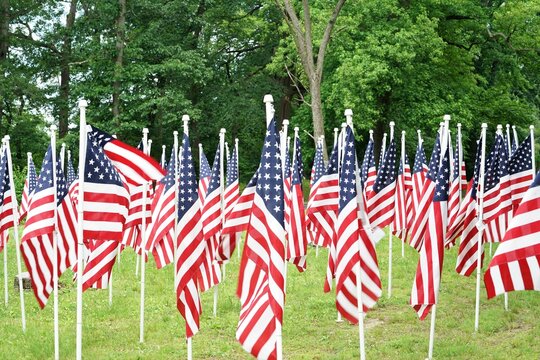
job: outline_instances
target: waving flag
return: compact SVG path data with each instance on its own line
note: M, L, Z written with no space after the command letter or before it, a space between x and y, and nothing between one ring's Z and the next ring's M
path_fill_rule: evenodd
M364 156L361 167L361 172L362 188L364 191L364 197L371 192L374 184L377 177L377 171L375 163L374 148L374 140L370 137Z
M462 177L461 176L459 161L459 139L456 139L456 146L451 163L452 168L448 204L448 223L445 242L445 247L449 248L454 246L456 240L462 231L463 223L463 212L460 213L460 208L461 204L460 199ZM450 229L458 229L460 230L451 232Z
M428 168L426 164L426 159L424 150L423 145L421 141L419 141L416 150L412 176L412 209L411 219L408 224L408 228L411 229L413 224L412 223L416 217L416 213L420 203L422 196L422 192Z
M422 247L410 298L410 304L417 313L421 321L424 320L429 313L433 305L437 304L444 256L444 245L445 233L447 226L447 211L448 193L450 184L449 179L450 170L449 161L449 149L447 148L440 167L434 180L435 186L431 203L428 210L429 214Z
M436 138L427 173L422 189L420 200L415 212L415 217L410 228L410 245L414 247L417 251L421 250L425 231L428 219L428 211L433 197L433 193L435 190L435 182L437 174L441 152L439 135L438 133Z
M95 146L101 147L114 166L122 175L128 183L135 185L139 185L152 180L161 180L165 174L164 169L152 158L141 151L126 144L116 139L111 135L88 124L89 136L96 142Z
M277 337L281 332L285 297L284 288L285 244L283 179L278 137L275 126L275 119L269 124L265 139L257 181L257 187L254 195L253 206L240 267L240 273L237 293L240 299L241 307L240 317L236 333L236 337L246 351L259 359L275 359L277 355Z
M19 219L23 219L26 217L30 202L31 202L31 198L37 183L37 177L34 163L32 157L30 157L28 163L27 176L25 182L21 199L21 203L19 211Z
M296 265L297 269L302 272L306 269L307 243L305 216L302 187L302 156L300 139L297 135L294 142L295 150L290 181L291 185L291 190L289 199L290 219L286 227L288 238L287 246L287 260Z
M319 180L325 172L325 169L323 155L323 142L319 141L317 145L310 180L310 190L306 212L306 214L309 213L313 205L314 196L317 192L318 187L320 183ZM311 239L310 242L317 246L329 246L330 239L325 239L324 234L317 229L308 216L306 216L306 226L308 229L308 235Z
M394 139L391 139L389 148L386 150L383 162L379 169L372 191L368 196L367 205L369 221L373 228L378 227L382 228L388 225L392 222L394 215L394 201L396 184L396 175L395 171L396 165L396 145Z
M540 221L539 211L540 207L540 173L538 173L532 184L523 197L520 205L514 215L507 230L503 240L499 245L484 276L488 299L507 292L523 290L540 290L540 229L539 225Z
M339 185L339 210L336 225L337 238L336 243L336 307L343 317L353 323L358 323L360 312L365 312L374 306L382 292L377 259L373 243L359 218L358 196L356 182L356 155L353 132L350 126L347 126L343 152L343 164L340 170ZM357 297L357 286L361 286L361 300ZM391 145L387 155L393 150ZM358 309L361 303L363 309ZM382 169L387 165L383 164Z
M44 308L53 289L54 258L53 247L53 233L55 229L54 213L57 206L58 250L57 254L58 278L68 268L76 263L76 210L74 204L67 196L67 188L59 160L56 165L56 184L54 184L53 173L52 151L50 145L44 158L41 170L28 212L28 217L24 228L20 247L26 267L30 275L33 291L40 307ZM57 203L54 203L55 191Z
M107 289L110 279L112 273L112 269L115 263L119 248L117 241L111 240L103 241L89 240L86 245L88 250L88 257L86 260L86 265L84 268L83 277L83 291L85 291L89 288L100 289Z
M67 169L67 184L68 188L70 187L73 182L77 179L77 176L75 172L70 154L69 150L68 152Z
M3 150L0 161L0 229L0 233L4 235L5 242L7 242L7 230L15 225L15 219L13 211L13 202L17 200L14 197L14 192L10 185L11 178L8 167L8 158L6 149Z
M398 237L403 241L406 242L408 233L408 224L410 223L412 216L412 181L409 160L407 154L404 154L404 164L401 158L400 161L400 165L398 173L396 190L394 202L394 212L395 214L392 223L392 230L394 235Z
M198 199L197 186L189 138L184 133L180 157L181 164L179 178L180 191L178 202L178 236L176 240L178 258L175 263L176 275L176 282L177 308L186 321L186 337L191 337L198 332L200 315L202 311L197 283L197 278L203 258L205 246L202 235L202 224L200 220L200 203Z
M508 164L508 169L510 180L510 184L513 210L517 210L518 207L525 193L534 179L534 176L532 164L532 157L531 138L530 134L513 152Z

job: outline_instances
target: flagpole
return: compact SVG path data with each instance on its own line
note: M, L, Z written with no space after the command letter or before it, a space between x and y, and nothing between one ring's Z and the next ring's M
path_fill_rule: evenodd
M476 295L475 310L475 332L477 332L479 327L480 296L481 268L481 258L483 241L482 240L484 228L483 219L483 205L484 189L485 167L486 139L486 134L487 124L483 122L481 126L482 128L482 144L480 170L479 178L478 205L478 223L477 221L478 232L477 236L478 240L477 261Z
M391 296L392 290L392 227L391 223L388 227L388 241L389 239L388 256L389 261L388 268L388 298L392 297ZM390 127L390 143L393 141L394 137L394 130L395 122L391 121L389 125Z
M403 130L402 133L401 156L402 168L403 170L402 175L405 179L405 141L406 131ZM401 254L403 259L405 255L405 248L404 246L406 238L401 241ZM404 189L404 195L405 193L405 187ZM401 225L405 227L405 224ZM406 206L406 202L404 205ZM404 180L404 183L405 185L405 181ZM406 220L406 215L405 218Z
M535 153L534 131L534 125L530 125L529 130L530 130L531 144L531 157L533 174L536 174ZM515 136L517 142L517 133Z
M173 290L176 297L177 272L176 267L178 256L177 246L178 228L178 195L179 191L178 184L179 166L178 135L178 131L173 131L173 150L174 156L168 161L175 161L174 168L174 190L175 194L174 203L174 239L173 243L174 251L173 255L174 259L174 264L173 268L174 276L174 283Z
M321 149L324 143L325 143L324 139L324 135L321 135L319 138L318 143L317 141L317 146L321 146ZM319 254L319 243L315 244L316 250L316 258L318 258ZM334 145L336 140L337 139L334 139ZM315 240L315 237L313 237L313 240ZM315 232L312 232L312 236L314 233ZM334 130L337 130L335 127Z
M286 159L288 152L290 141L290 137L287 136L288 132L289 119L283 119L282 123L283 127L281 137L282 135L282 139L280 142L281 152L282 172L283 184L286 180L284 175L285 173L286 163ZM288 264L287 266L288 248L288 242L286 236L285 241L285 247L284 270L284 292L286 292L287 276ZM287 227L290 227L290 218L289 221L289 225L285 224L286 226L286 234L288 231ZM291 194L288 195L291 196Z
M4 238L3 234L0 234L3 238L4 244L3 259L4 263L4 286L5 304L6 308L8 305L9 294L8 287L8 275L7 254L7 237ZM5 136L2 140L2 150L8 151L7 150L6 141L6 137ZM27 174L27 178L28 180L28 176Z
M385 152L386 152L386 146L387 136L387 132L383 133L382 145L381 146L381 151L379 159L380 160L378 166L381 167L381 162L383 161Z
M506 124L507 145L508 155L508 160L509 162L511 156L512 150L511 142L510 129L510 125ZM505 311L509 311L509 301L508 294L506 291L504 294L504 305ZM510 211L508 217L509 215L508 221L510 221L511 217L513 213L514 212ZM490 244L490 258L491 256L491 242Z
M235 138L235 148L237 159L236 164L237 168L237 172L239 175L239 139L237 138ZM241 237L239 237L238 240L238 242L236 246L237 248L237 259L240 260L241 254L240 247L241 249ZM237 236L237 234L234 235Z
M141 240L141 281L140 304L140 331L139 342L142 343L144 342L144 315L145 293L145 267L146 261L145 261L146 234L146 217L148 182L145 181L143 184L143 192L142 199L143 203L142 208ZM143 152L148 155L148 128L143 128Z
M459 180L459 191L458 191L460 203L461 203L463 195L462 196L461 185L462 174L463 168L462 170L463 159L463 155L462 136L461 127L462 127L461 123L457 123L457 135L459 148L458 149L458 158L459 164L458 168Z
M77 237L78 241L77 248L77 303L76 336L76 360L82 360L82 287L83 283L82 279L83 273L83 251L84 247L83 230L84 200L84 168L86 156L86 139L87 135L86 118L86 114L87 100L79 100L80 118L79 161L79 179L78 208Z
M59 360L59 335L58 312L58 239L57 216L57 194L56 161L56 125L50 125L50 135L52 158L52 172L54 208L53 213L53 222L54 226L53 235L53 290L54 298L53 302L54 334L54 347L55 359Z
M66 144L64 143L62 143L61 146L60 156L61 168L65 175L64 168L65 170L65 160Z
M343 142L345 131L347 125L345 122L341 124L341 131L337 137L336 140L337 140L338 152L338 159L337 164L338 174L340 174L341 164L343 149ZM341 313L337 310L337 317L336 322L341 323L339 322L343 322ZM331 251L331 244L330 246L328 256L328 257L330 261Z
M226 130L221 127L219 136L220 166L220 196L221 218L221 222L223 225L224 205L224 154L224 150L225 134ZM218 294L218 288L219 284L214 285L213 314L215 318L217 316ZM224 279L225 269L225 263L222 266L222 273L223 277L222 280ZM212 259L212 262L216 260Z
M10 136L6 134L5 139L9 175L10 181L10 186L12 193L13 200L12 201L12 206L14 225L13 232L16 248L16 253L18 277L21 312L22 331L26 333L26 323L25 304L22 279L21 274L22 274L21 259L19 241L19 233L18 229L19 221L19 215L17 207L16 194L13 174L13 170L10 147ZM27 155L29 164L32 155L33 154L29 153ZM7 252L7 244L4 244L4 252ZM6 270L6 276L7 274L7 268ZM7 284L6 289L7 291Z
M152 139L148 139L148 143L147 150L146 154L149 155L151 154Z
M224 226L225 213L224 204L224 195L225 181L225 177L223 169L220 169L222 175L220 181L221 181L222 197L222 229ZM224 143L227 168L226 170L228 171L228 167L230 155L230 152L228 142ZM225 271L225 267L226 263L224 261L223 266L223 270L222 279L224 281L226 272ZM220 167L223 163L223 160L220 165Z
M519 147L518 133L517 135L516 127L514 124L512 127L513 135L514 139L513 140L517 148L518 145ZM534 125L533 128L534 130Z
M165 164L166 158L166 145L162 145L162 151L161 160L161 164Z

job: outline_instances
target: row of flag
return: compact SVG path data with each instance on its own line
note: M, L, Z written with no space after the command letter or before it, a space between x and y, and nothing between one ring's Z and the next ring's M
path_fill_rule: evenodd
M151 252L159 269L174 263L177 307L185 320L188 340L200 330L200 293L216 287L223 279L222 268L239 245L242 234L246 233L242 255L237 290L241 308L236 337L247 352L260 359L281 358L281 335L286 288L286 262L293 263L300 272L305 271L308 244L330 248L324 290L329 293L335 285L336 307L340 315L352 323L362 325L364 313L373 308L383 292L375 247L385 227L420 253L409 303L423 320L437 303L445 248L452 248L460 237L456 272L466 276L472 274L483 254L484 242L501 242L486 274L486 288L490 297L513 290L538 288L538 262L530 256L534 248L535 218L539 203L534 177L534 143L532 134L520 144L498 127L491 150L486 154L485 130L479 140L473 177L467 182L463 160L460 127L453 149L448 122L439 126L429 163L426 158L422 140L419 135L412 172L405 148L405 136L402 132L400 158L392 124L388 147L381 150L381 158L377 168L372 131L362 161L358 157L352 119L336 135L328 163L323 162L324 140L318 139L311 173L308 202L304 207L302 146L296 127L293 138L288 140L286 127L278 133L275 120L269 118L259 167L243 191L239 190L238 141L230 153L223 132L211 167L200 145L198 181L186 125L178 146L173 147L168 163L163 155L161 165L148 156L146 136L137 149L90 125L86 129L86 151L77 177L69 156L64 173L53 142L46 152L39 176L30 156L28 160L28 173L18 214L13 213L12 175L9 168L9 146L3 148L0 166L1 185L0 192L0 250L7 240L7 230L26 217L20 248L39 306L44 307L58 279L66 269L83 267L82 277L83 289L108 287L116 258L126 248L131 246L146 262ZM84 250L80 255L77 246L77 227L80 223L82 227Z

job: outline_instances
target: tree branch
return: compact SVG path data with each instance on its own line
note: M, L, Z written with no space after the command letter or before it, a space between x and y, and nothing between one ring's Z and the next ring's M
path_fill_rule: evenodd
M289 77L299 96L301 101L308 106L311 107L311 105L310 103L306 101L298 84L299 82L298 78L293 75L286 64L285 63L285 68ZM302 86L302 87L306 88L303 86Z
M333 28L336 22L338 16L346 0L338 0L331 16L328 22L323 36L321 42L318 53L317 60L316 71L320 81L322 79L322 75L324 60L326 49L330 41L331 36Z

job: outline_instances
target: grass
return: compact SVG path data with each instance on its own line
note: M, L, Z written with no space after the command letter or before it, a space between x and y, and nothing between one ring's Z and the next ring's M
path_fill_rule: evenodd
M184 322L176 309L173 285L173 271L171 266L157 271L152 260L147 265L146 282L145 343L139 344L139 330L140 282L135 276L135 254L128 249L122 254L121 263L116 265L113 274L114 298L111 308L108 302L108 290L84 292L83 324L83 357L99 359L151 359L186 358L186 347L184 337ZM502 297L487 301L482 287L480 330L474 334L474 310L475 278L463 278L454 272L457 248L446 252L437 316L434 357L438 359L528 359L540 357L540 324L540 295L532 292L510 293L510 311L504 311ZM335 323L336 313L333 295L322 292L327 256L326 250L321 249L319 257L315 257L315 250L310 248L307 272L300 274L289 264L286 305L283 334L284 354L285 359L358 359L358 328L345 322ZM408 302L418 257L413 249L406 248L405 257L401 257L399 240L394 238L393 291L391 299L387 298L388 241L384 239L377 247L384 292L376 307L366 317L366 349L368 359L424 359L427 354L430 319L420 322ZM9 267L9 306L0 305L0 354L9 359L41 359L54 357L52 299L44 310L40 310L32 292L26 292L27 334L21 332L18 294L13 288L13 276L16 272L14 240L8 245ZM235 292L239 260L234 253L232 261L226 268L226 277L219 289L218 317L212 317L213 291L202 294L203 311L200 331L193 339L194 359L250 359L234 338L240 308ZM69 271L60 280L65 285L60 291L60 358L71 359L75 357L76 290Z

